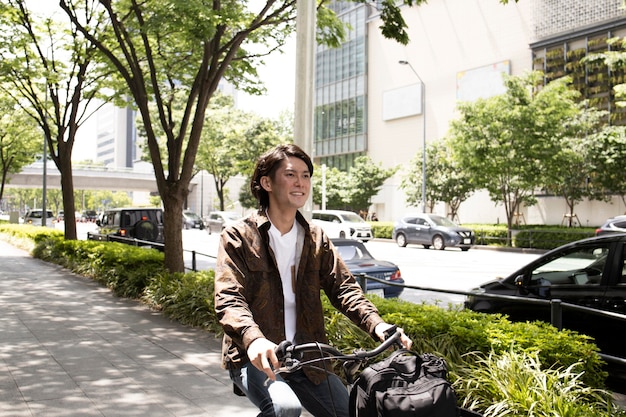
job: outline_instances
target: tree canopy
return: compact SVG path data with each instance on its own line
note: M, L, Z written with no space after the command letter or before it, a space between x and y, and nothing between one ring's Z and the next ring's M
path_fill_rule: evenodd
M368 156L361 156L355 159L354 164L347 173L336 168L329 168L315 167L312 187L313 197L313 202L321 206L325 197L327 208L352 210L357 213L362 212L367 213L371 204L371 200L380 190L384 182L397 171L397 167L385 169L379 164L375 164Z
M0 186L0 202L3 198L6 183L10 181L11 174L18 173L26 165L35 161L35 155L40 154L43 158L43 137L36 124L23 110L17 108L13 100L0 93L0 167L1 171Z
M567 158L558 158L567 138L575 137L580 128L583 111L577 99L579 93L569 88L567 78L556 80L540 88L542 80L540 73L534 72L518 77L505 77L506 90L504 94L459 105L460 117L452 122L449 137L454 156L460 165L469 171L474 189L486 189L494 202L502 203L505 209L509 230L521 205L531 205L535 203L534 193L540 187L558 183L562 180L563 164L567 164Z
M453 158L451 150L446 141L442 140L427 145L426 152L427 157L426 170L426 199L429 210L433 212L436 202L445 202L448 206L450 219L458 218L458 210L462 202L468 198L474 190L471 182L470 173ZM420 150L409 164L403 175L400 188L405 191L407 204L417 207L422 200L423 164L423 158Z
M76 239L71 155L77 131L90 115L89 103L97 97L103 97L102 83L104 74L96 62L96 50L78 32L76 26L48 16L44 16L29 8L26 0L5 0L0 7L0 89L27 113L38 126L46 139L48 152L60 172L64 206L67 217L65 224L65 238ZM83 20L91 26L95 34L102 28L91 9L86 9L82 11Z

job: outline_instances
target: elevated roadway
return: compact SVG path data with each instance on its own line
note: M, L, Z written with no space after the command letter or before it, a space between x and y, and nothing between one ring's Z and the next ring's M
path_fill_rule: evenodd
M131 191L147 191L153 193L157 192L156 180L151 166L147 169L131 169L111 168L99 166L90 166L78 165L73 168L73 181L75 190L87 189L92 190ZM43 163L37 162L24 168L20 173L12 175L6 186L16 188L43 188ZM60 174L54 163L47 163L46 189L61 189ZM195 188L200 182L195 176L191 181L190 188Z

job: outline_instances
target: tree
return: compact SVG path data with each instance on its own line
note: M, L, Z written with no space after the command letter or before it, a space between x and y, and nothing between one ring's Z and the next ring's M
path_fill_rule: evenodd
M10 180L11 174L20 172L23 167L28 164L34 162L34 155L43 151L42 147L42 143L43 138L36 125L28 115L19 109L16 110L14 101L3 95L0 98L0 166L1 172L0 195L0 202L3 198L6 183Z
M451 152L445 141L437 141L428 145L426 151L427 155L426 174L427 178L426 197L427 204L430 212L434 210L436 202L441 201L447 204L449 211L448 215L452 219L456 218L461 203L467 199L474 190L470 179L469 172L461 167L452 157ZM407 203L417 207L422 200L422 167L423 159L420 151L413 159L403 177L400 187L405 191Z
M486 189L494 202L502 203L506 213L509 237L515 215L522 204L529 205L535 204L534 191L545 184L545 179L554 177L554 173L549 170L550 163L559 152L565 137L571 136L572 119L577 115L579 110L575 99L578 93L567 88L567 80L556 80L539 89L543 77L538 71L519 77L505 77L506 90L504 94L459 105L460 118L451 122L450 142L454 157L458 164L470 172L472 184L477 189Z
M363 212L367 213L371 204L371 198L379 192L384 182L389 178L394 175L398 167L384 169L381 164L375 164L372 159L366 156L360 156L355 159L353 166L350 169L346 183L349 191L349 198L348 205L356 212Z
M356 212L368 212L371 202L371 198L377 194L385 181L396 172L397 168L384 169L380 164L375 164L367 155L356 158L350 171L346 173L334 167L325 169L325 192L326 204L327 208L350 210ZM315 167L312 187L313 197L313 202L321 206L323 197L322 171L321 167Z
M197 169L206 171L213 176L221 210L225 211L225 186L231 177L241 174L251 177L257 157L272 146L282 142L287 142L292 135L281 136L274 122L237 109L235 108L231 96L221 96L216 98L208 110L196 161Z
M563 197L566 201L568 225L572 227L575 216L575 206L585 198L593 198L596 194L593 188L588 185L594 168L590 150L595 146L593 133L597 130L600 119L605 113L587 107L585 102L575 104L575 96L567 98L569 91L563 90L559 104L563 106L568 106L571 113L569 120L563 120L563 137L555 136L554 141L560 141L560 150L548 161L543 161L547 166L547 174L544 178L543 185L547 191L552 192Z
M312 181L312 202L322 207L324 197L327 208L343 209L349 207L349 190L346 172L342 171L335 167L325 167L315 166ZM324 175L324 182L322 179Z
M590 188L594 191L597 198L602 198L608 194L617 194L626 206L626 177L623 172L626 172L626 127L620 126L608 127L601 131L590 137L587 143L590 161L593 168L590 178Z
M94 64L96 50L80 36L75 26L63 24L50 17L42 18L34 15L26 6L26 0L5 0L0 7L0 73L3 81L0 88L28 113L40 127L46 139L48 151L60 173L65 217L65 239L76 239L75 213L71 154L78 129L89 116L89 105L98 95L102 97L100 81L103 75ZM94 31L100 30L100 25L91 9L85 9L82 14Z

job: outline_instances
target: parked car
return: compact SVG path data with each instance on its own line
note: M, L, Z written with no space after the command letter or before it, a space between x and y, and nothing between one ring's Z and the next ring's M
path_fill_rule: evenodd
M220 233L226 227L240 220L242 216L235 212L225 211L213 211L206 217L205 224L208 233L210 234L213 232Z
M475 236L473 230L458 225L447 218L439 215L428 213L418 213L406 215L395 223L392 233L392 239L401 247L405 247L409 244L420 244L427 249L431 247L438 250L442 250L448 247L458 247L463 251L467 251L474 244Z
M127 208L118 208L106 210L96 222L98 226L98 233L88 233L88 239L93 240L112 240L132 244L137 244L136 241L145 242L145 246L151 246L161 249L164 241L163 230L163 211L159 208L138 208L131 207ZM150 245L155 242L157 245Z
M506 313L513 321L524 321L539 320L550 322L552 307L548 304L540 304L524 302L526 300L551 300L558 299L564 302L626 315L626 234L609 234L609 235L585 239L570 243L550 251L505 278L490 281L471 291L473 294L467 297L465 306L471 310L488 313ZM574 330L594 337L602 353L626 358L626 322L617 318L594 315L592 311L579 311L563 308L563 327ZM482 296L486 294L516 296L514 299L499 300Z
M353 275L364 274L398 284L404 284L399 267L390 261L378 260L373 257L362 242L350 239L331 239L339 254ZM404 288L401 286L396 286L385 284L371 280L367 280L366 289L366 293L373 293L385 298L399 297Z
M312 210L312 222L320 226L330 238L349 239L359 240L366 242L373 238L373 233L370 225L359 216L353 212L340 210Z
M596 236L612 233L626 233L626 215L621 215L609 219L599 228L595 232Z
M202 230L205 226L200 216L194 212L186 210L183 213L183 229L198 229Z
M64 210L59 210L57 214L56 222L57 221L58 222L64 221Z
M96 221L98 217L98 213L94 210L87 210L82 212L80 219L83 222L94 222Z
M36 226L42 226L43 209L31 209L25 214L23 222L24 224L28 224ZM55 220L53 212L49 210L46 210L46 225L50 225L54 223Z

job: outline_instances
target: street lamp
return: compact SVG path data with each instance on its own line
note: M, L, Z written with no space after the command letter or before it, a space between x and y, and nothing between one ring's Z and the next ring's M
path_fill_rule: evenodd
M425 213L427 204L426 197L426 183L427 179L426 174L426 121L425 98L425 85L422 79L417 72L412 66L411 63L405 60L400 60L398 64L404 65L408 65L411 69L418 79L421 85L421 104L423 119L423 129L422 146L423 146L422 155L422 212Z

